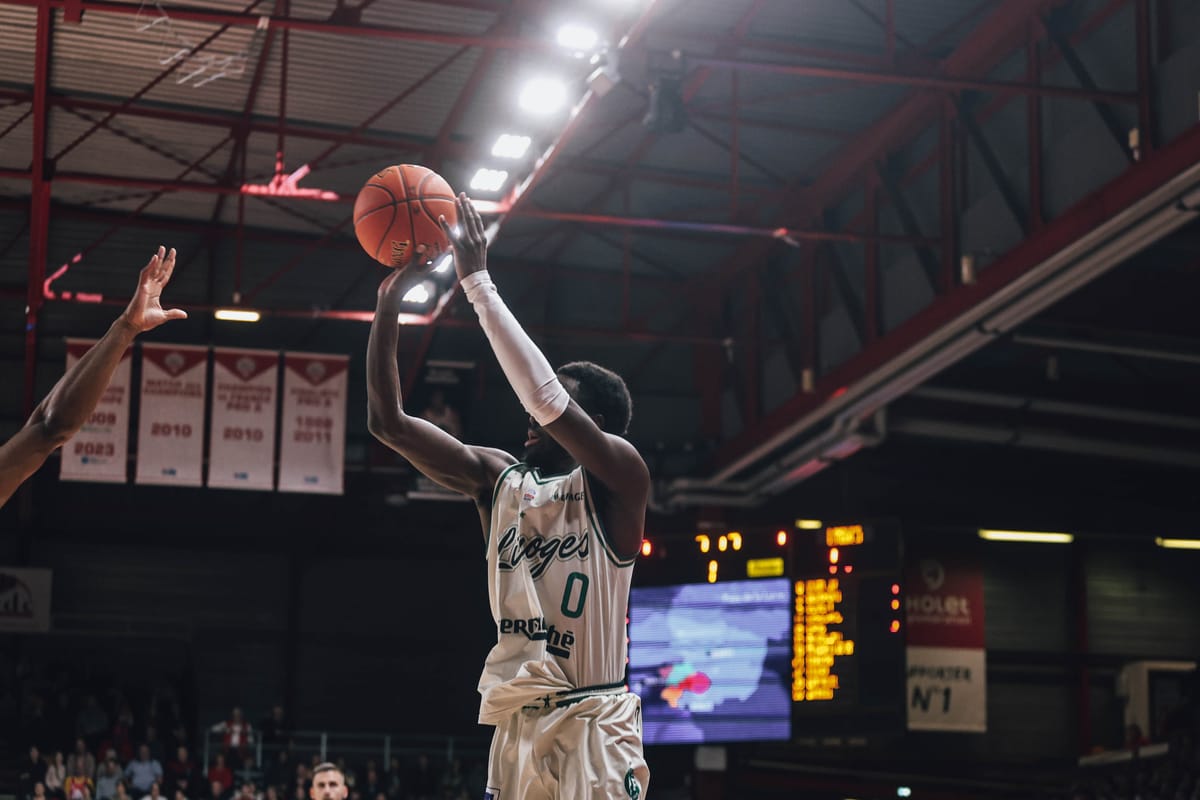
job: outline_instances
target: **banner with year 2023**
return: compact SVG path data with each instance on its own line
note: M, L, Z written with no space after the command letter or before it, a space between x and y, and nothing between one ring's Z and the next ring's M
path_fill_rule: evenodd
M330 494L343 494L348 357L328 355L289 352L284 354L284 375L281 420L280 462L278 490L285 491Z
M208 347L155 344L143 344L142 349L142 376L139 411L137 464L134 482L142 484L202 486L204 415L207 375Z
M127 479L128 429L129 425L132 352L129 348L124 354L98 404L81 429L62 449L60 475L60 480L111 483L125 483ZM94 344L95 340L67 339L66 369L70 370Z
M208 487L260 490L271 490L274 486L274 459L276 435L276 401L279 357L276 351L229 348L214 348L213 379L207 483Z

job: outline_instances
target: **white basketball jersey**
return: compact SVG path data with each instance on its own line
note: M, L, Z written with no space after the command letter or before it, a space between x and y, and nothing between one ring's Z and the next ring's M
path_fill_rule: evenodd
M582 467L565 474L544 476L526 464L515 464L500 475L494 491L487 549L490 601L498 638L486 661L479 687L482 697L480 721L493 723L505 713L558 692L619 685L624 681L627 650L625 622L634 560L617 557L599 520Z

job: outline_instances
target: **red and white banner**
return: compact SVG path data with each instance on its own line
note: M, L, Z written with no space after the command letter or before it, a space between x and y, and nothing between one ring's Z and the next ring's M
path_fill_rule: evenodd
M78 434L64 445L61 452L60 480L112 483L125 483L127 479L127 464L131 382L131 350L126 350L96 408ZM68 339L66 369L71 369L94 344L94 340Z
M271 490L274 486L274 458L276 434L276 405L279 356L275 351L228 348L215 348L214 353L212 402L210 424L208 487Z
M986 660L984 614L984 578L979 565L968 558L930 558L919 559L909 567L906 581L908 729L913 730L986 732Z
M206 389L208 347L144 344L142 348L142 373L138 433L138 451L135 482L142 484L201 486L202 482L204 408Z
M285 353L279 479L278 490L342 495L343 489L348 357L300 353Z

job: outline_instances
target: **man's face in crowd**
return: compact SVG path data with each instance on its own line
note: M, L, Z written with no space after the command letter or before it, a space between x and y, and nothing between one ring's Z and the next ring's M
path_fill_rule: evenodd
M314 776L310 793L311 800L346 800L348 793L344 777L339 771L330 769L319 773Z

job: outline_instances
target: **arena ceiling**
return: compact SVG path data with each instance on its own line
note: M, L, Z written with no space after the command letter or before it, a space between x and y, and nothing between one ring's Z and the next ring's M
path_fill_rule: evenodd
M1194 416L1200 324L1191 308L1200 244L1190 196L1199 185L1200 135L1196 130L1197 9L1170 0L457 0L246 0L178 4L103 0L0 0L0 311L6 429L60 371L63 335L97 334L127 295L134 271L159 241L179 248L181 260L170 298L194 313L164 339L349 353L360 363L381 268L366 257L353 238L349 204L368 175L388 163L424 163L464 189L480 166L510 171L499 192L470 192L489 207L492 269L508 301L554 362L590 357L623 373L635 396L634 439L652 462L660 509L743 507L897 510L946 495L950 507L1020 508L1054 481L1062 515L1089 497L1137 496L1127 515L1164 509L1188 525L1185 487L1200 465L1200 417ZM524 422L463 300L445 283L402 334L402 378L415 391L430 360L479 364L468 433L472 440L516 448ZM521 112L517 94L531 76L565 80L567 107L539 117ZM360 470L380 462L366 437L364 399L352 397L350 464ZM601 36L582 58L555 42L561 24L591 24ZM309 168L297 185L324 197L266 195L282 153L282 176ZM490 154L496 136L507 131L533 140L525 156L505 163ZM214 322L210 311L236 304L264 313L256 325ZM661 87L657 127L649 120L651 85Z

